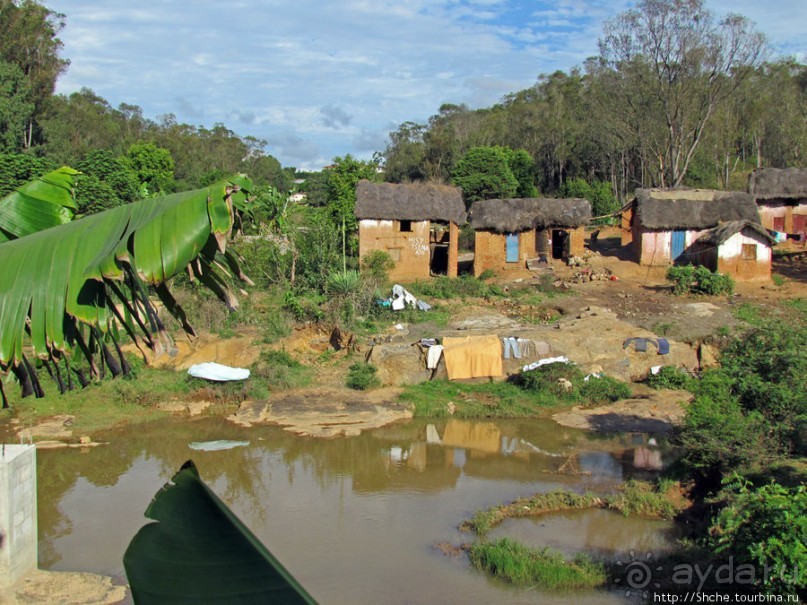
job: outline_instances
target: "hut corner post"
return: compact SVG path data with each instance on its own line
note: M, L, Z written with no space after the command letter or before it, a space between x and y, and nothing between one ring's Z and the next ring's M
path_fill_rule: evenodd
M458 265L459 259L458 248L459 230L458 225L454 222L449 222L449 241L448 258L447 277L452 278L457 277L458 273Z

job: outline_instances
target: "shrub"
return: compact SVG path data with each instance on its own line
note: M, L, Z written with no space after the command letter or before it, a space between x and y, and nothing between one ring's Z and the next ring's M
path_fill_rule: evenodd
M673 266L668 269L666 276L668 280L673 282L673 294L680 295L686 293L713 295L728 295L732 293L734 288L734 281L730 276L714 272L703 266L695 267L691 265L684 266Z
M592 403L596 403L613 402L631 397L632 393L631 389L629 385L615 378L605 375L599 377L591 376L588 380L583 382L579 390L581 397Z
M366 363L358 362L350 365L346 383L349 388L357 390L367 390L381 386L380 379L376 376L377 370L376 366Z
M574 364L558 363L553 363L513 375L509 380L514 384L525 390L551 393L555 396L562 399L580 399L579 386L583 381L583 374ZM562 379L568 380L572 385L572 389L568 389L558 381Z
M395 268L395 262L387 251L380 250L372 250L361 258L361 268L363 272L367 272L369 276L380 284L387 283L389 279L388 272Z
M800 591L807 587L807 579L802 572L807 566L807 488L803 485L790 489L774 483L753 490L740 479L733 487L734 493L730 495L730 504L720 511L710 528L711 543L717 552L726 552L736 557L739 563L752 563L759 573L755 574L755 583L762 591L782 594Z
M657 374L649 374L646 380L646 384L653 389L679 389L692 391L694 387L693 384L693 378L684 370L680 368L671 366L663 366Z

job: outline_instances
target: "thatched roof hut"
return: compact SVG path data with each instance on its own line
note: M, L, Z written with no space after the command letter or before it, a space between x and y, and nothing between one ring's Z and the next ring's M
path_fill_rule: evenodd
M807 170L796 168L779 169L773 168L761 168L753 171L749 177L748 192L757 200L807 198Z
M728 192L709 190L680 190L638 189L636 193L635 206L635 219L641 227L654 230L699 230L712 228L724 222L745 220L754 223L759 223L760 219L754 198L746 192Z
M731 237L737 233L747 229L754 232L770 245L776 244L776 239L759 223L746 220L739 220L724 223L710 230L699 238L696 243L704 245L716 247L724 243Z
M458 187L434 184L404 184L378 183L362 180L357 185L357 199L354 213L358 219L426 221L426 220L463 225L466 221L466 213L461 191Z
M577 198L556 199L548 198L522 198L518 199L501 199L481 200L474 203L471 208L471 225L474 230L490 230L500 233L514 233L532 229L561 228L576 228L588 223L591 218L591 206L589 200Z

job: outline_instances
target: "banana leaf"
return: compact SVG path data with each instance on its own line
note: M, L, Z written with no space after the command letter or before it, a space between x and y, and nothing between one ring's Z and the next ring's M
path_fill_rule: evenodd
M111 318L109 282L122 282L129 276L155 286L163 283L201 255L209 255L203 266L214 272L212 258L218 250L225 251L226 240L233 223L233 195L240 200L247 195L250 180L240 177L216 183L206 188L143 201L118 207L71 222L46 229L0 244L0 370L15 367L22 362L23 347L28 333L36 356L45 359L55 352L68 354L74 343L65 336L76 334L76 324L86 324L107 332Z
M24 185L0 200L0 243L23 237L48 228L71 221L77 208L74 198L74 189L75 177L80 172L68 167L62 167Z
M179 471L154 497L145 514L156 521L143 526L131 541L124 555L123 562L135 602L139 605L166 604L216 604L223 603L303 605L317 603L271 553L201 479L193 461L187 461Z

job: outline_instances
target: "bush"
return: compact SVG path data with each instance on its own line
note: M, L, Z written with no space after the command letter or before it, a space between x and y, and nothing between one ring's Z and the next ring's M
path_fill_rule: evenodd
M583 381L583 374L574 364L558 363L553 363L513 375L509 380L518 387L528 391L547 392L561 399L576 400L580 398L579 386ZM572 388L567 388L561 383L561 379L567 380L572 384Z
M346 382L346 386L352 389L359 390L367 390L381 386L380 379L376 376L377 370L376 366L367 363L357 362L350 366Z
M605 375L599 377L591 376L588 380L583 382L579 390L581 397L592 403L596 403L613 402L631 397L632 393L631 389L629 385L615 378Z
M693 384L694 379L684 370L677 367L663 366L657 374L649 374L646 380L646 384L653 389L679 389L692 391L694 387Z
M368 273L370 278L381 284L386 284L389 280L389 272L395 268L395 262L387 251L380 250L372 250L361 258L361 267L362 271Z
M733 487L735 492L730 495L730 503L719 512L709 531L712 545L717 552L727 552L736 558L738 563L752 563L757 571L754 578L757 587L768 593L789 594L803 590L807 585L807 579L803 572L807 567L807 490L803 484L791 490L774 482L754 490L740 479Z
M673 294L680 295L686 293L713 295L729 295L733 293L734 281L730 276L714 272L703 266L695 267L691 265L684 266L673 266L668 269L666 276L668 280L673 282Z

